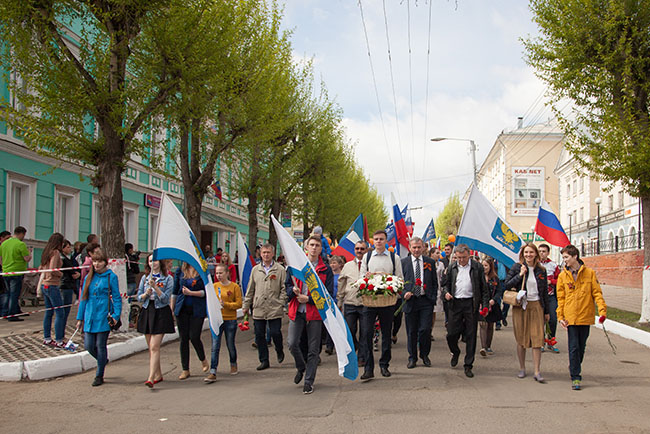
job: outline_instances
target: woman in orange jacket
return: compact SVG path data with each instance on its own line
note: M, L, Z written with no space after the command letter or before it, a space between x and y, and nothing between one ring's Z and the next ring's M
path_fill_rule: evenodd
M606 318L607 308L602 295L602 291L594 271L586 266L580 258L578 249L571 244L561 250L562 256L565 263L565 268L559 276L556 289L558 302L557 315L560 324L568 331L569 367L572 383L572 390L581 390L581 364L583 360L587 339L589 335L590 327L595 321L595 312L594 303L597 304L600 317L598 322L603 323Z

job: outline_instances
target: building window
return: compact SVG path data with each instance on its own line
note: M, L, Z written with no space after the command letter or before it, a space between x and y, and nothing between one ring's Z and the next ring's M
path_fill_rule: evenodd
M575 197L577 194L577 181L575 178L573 181L573 196Z
M584 186L585 182L584 181L584 177L580 177L579 180L579 192L582 193L584 192Z
M581 222L584 221L584 207L581 207L579 211L579 220L577 221Z
M566 190L567 200L570 197L571 193L571 187L570 183L567 183Z
M30 178L9 174L7 185L7 214L8 230L12 231L18 226L22 226L26 228L28 232L28 238L33 237L35 216L34 217L36 190L36 181Z
M619 191L618 194L618 207L620 208L624 208L624 191Z
M608 196L608 208L609 212L613 211L614 209L614 195L612 194Z
M149 215L149 229L148 231L149 251L153 251L155 249L157 240L158 214L157 211L150 210Z
M63 234L65 238L73 242L78 239L78 226L79 218L78 214L79 206L78 192L72 190L64 189L57 187L55 194L55 224L54 231Z
M124 214L123 219L125 238L125 242L134 244L134 246L137 245L138 234L137 225L137 211L138 207L135 205L130 205L124 204Z
M97 235L101 238L101 214L100 212L99 199L93 200L92 217L92 232Z

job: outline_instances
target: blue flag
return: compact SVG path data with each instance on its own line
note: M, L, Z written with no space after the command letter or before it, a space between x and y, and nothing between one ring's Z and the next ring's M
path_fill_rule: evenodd
M432 240L436 238L436 235L435 226L432 218L431 220L425 231L425 232L422 238L423 238L424 243L428 243Z

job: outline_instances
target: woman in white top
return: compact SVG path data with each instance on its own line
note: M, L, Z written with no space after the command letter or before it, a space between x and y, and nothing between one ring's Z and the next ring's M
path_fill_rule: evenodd
M544 344L544 330L545 322L549 320L549 307L547 274L545 268L541 265L539 253L537 247L531 243L527 243L521 248L519 256L520 262L513 265L507 276L505 285L507 290L523 291L524 296L522 306L513 306L513 327L517 345L517 351L520 367L518 378L526 377L525 364L526 348L532 348L534 367L534 378L537 382L544 383L544 379L540 374L541 356L541 349Z

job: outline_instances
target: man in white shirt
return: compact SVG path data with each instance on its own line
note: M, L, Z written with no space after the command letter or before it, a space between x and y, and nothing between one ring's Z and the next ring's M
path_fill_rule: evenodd
M378 307L364 306L363 317L362 337L364 341L366 355L365 360L365 372L359 379L366 380L374 377L374 359L372 341L375 319L379 317L382 339L381 355L379 363L382 376L390 378L391 374L388 369L391 358L391 335L393 323L394 306ZM388 274L403 277L400 259L395 257L394 252L390 252L386 249L387 233L383 230L378 230L373 235L374 250L367 252L362 261L360 275L368 277L377 274Z
M365 366L365 350L363 350L364 341L357 338L357 330L362 330L362 318L363 306L361 302L361 298L357 296L357 289L351 286L360 278L360 274L363 258L367 250L367 246L365 241L358 241L355 245L355 258L345 264L339 275L338 284L337 303L343 314L352 335L354 345L358 355L359 366Z
M465 336L466 344L466 353L464 361L465 375L470 378L474 376L472 369L475 355L478 319L480 307L487 307L489 302L487 286L482 265L476 261L470 260L469 249L466 244L458 244L455 249L456 261L451 263L443 277L443 295L448 302L447 343L452 354L451 367L456 367L461 352L458 345L458 341L461 335Z

